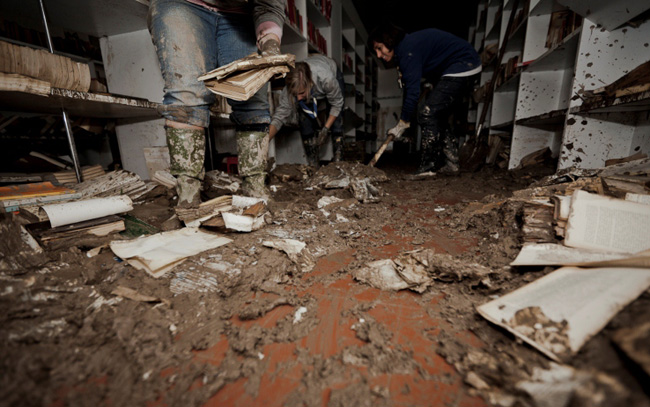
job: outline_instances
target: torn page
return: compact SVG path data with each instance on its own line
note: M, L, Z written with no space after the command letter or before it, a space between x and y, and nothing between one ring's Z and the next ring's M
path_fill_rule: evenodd
M127 241L114 241L110 243L111 250L119 257L125 260L136 269L143 270L156 278L163 275L172 268L182 262L187 258L207 250L213 249L231 242L231 239L215 234L204 232L197 228L185 228L177 230L166 232Z
M575 191L572 198L571 209L566 228L565 245L573 247L603 250L615 252L634 253L650 249L650 206L638 203L588 193L584 191Z
M650 269L632 268L596 268L587 270L573 267L563 267L502 297L477 307L478 313L491 322L503 327L553 360L560 362L570 358L593 336L597 333L623 308L650 287Z
M643 252L632 255L626 253L608 252L587 249L573 248L558 244L546 243L544 244L525 244L517 256L510 264L512 266L565 266L569 265L576 266L598 266L603 267L606 265L610 267L619 265L625 267L650 267L650 252Z

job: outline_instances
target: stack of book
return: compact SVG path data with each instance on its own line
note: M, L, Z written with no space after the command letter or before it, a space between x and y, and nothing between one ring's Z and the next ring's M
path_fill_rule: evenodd
M211 71L197 79L204 81L207 88L212 92L230 99L240 101L248 100L254 94L272 78L285 76L291 66L295 66L295 56L291 54L287 54L264 57L254 53L246 57Z
M295 0L287 0L285 8L285 12L291 25L292 25L298 29L298 31L302 33L303 22L303 18L299 11L296 7Z
M582 17L569 9L565 10L556 11L551 14L551 18L545 46L550 49L555 47L560 44L565 37L571 33L582 24Z

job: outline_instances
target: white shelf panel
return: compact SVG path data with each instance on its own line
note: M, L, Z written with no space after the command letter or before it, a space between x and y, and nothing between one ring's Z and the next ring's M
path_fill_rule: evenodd
M316 28L326 27L330 25L330 23L313 2L313 0L306 0L307 10L307 16L308 20L312 22Z
M82 33L99 37L120 34L147 29L146 22L149 2L145 0L48 0L44 2L49 25L53 27L65 28L65 30ZM4 19L21 21L27 19L33 21L38 27L42 27L41 13L38 1L25 1L3 0L0 4L0 14Z
M560 44L554 48L549 50L530 63L525 69L526 72L533 72L553 70L561 70L573 67L575 63L579 37L580 35L580 28L564 38Z
M644 12L650 8L650 2L646 0L618 0L614 1L610 0L558 0L559 4L563 4L582 16L587 17L592 21L603 26L607 30L611 31L619 27L626 22Z

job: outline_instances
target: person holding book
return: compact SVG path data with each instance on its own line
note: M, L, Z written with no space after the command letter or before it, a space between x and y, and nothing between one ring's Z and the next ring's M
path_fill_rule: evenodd
M286 75L285 86L280 95L278 105L273 115L270 126L270 135L272 139L293 114L297 112L300 131L308 162L312 166L318 167L320 159L320 148L331 135L333 148L333 161L340 161L342 157L343 137L343 130L341 113L344 105L344 85L342 73L333 59L323 55L313 55L300 62L296 62L295 67ZM326 117L323 124L319 117L319 112L325 113Z
M421 127L421 156L417 174L433 171L455 173L459 172L458 146L459 142L448 130L449 116L470 90L482 69L480 57L472 45L465 40L445 31L430 28L408 34L403 30L390 23L384 23L375 28L368 37L368 45L376 54L378 58L397 65L400 85L404 90L404 96L400 119L396 125L387 132L398 140L409 127L416 109L421 90L421 80L425 79L435 84L432 89L425 97L418 110L418 122Z
M158 57L164 81L164 97L159 112L165 119L166 138L170 156L170 171L177 179L178 207L198 207L204 173L205 145L205 131L210 123L210 107L217 98L197 78L207 72L259 51L264 55L279 55L284 17L284 0L151 0L148 18L148 26ZM230 119L235 123L238 154L238 169L242 179L243 195L268 198L269 194L265 185L270 115L266 87L262 87L256 94L246 101L227 100L233 110Z

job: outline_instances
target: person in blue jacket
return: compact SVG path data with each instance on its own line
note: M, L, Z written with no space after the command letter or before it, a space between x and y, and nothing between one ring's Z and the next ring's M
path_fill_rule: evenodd
M458 140L449 132L448 120L453 110L469 91L481 70L481 61L478 54L470 43L450 33L433 28L407 33L402 29L390 23L384 23L373 30L368 37L368 46L376 53L377 57L388 63L396 63L404 96L400 119L395 127L388 131L397 141L409 127L418 105L422 79L433 80L435 84L430 92L426 96L418 111L417 121L421 127L421 159L416 175L431 171L454 173L459 172L458 151Z

